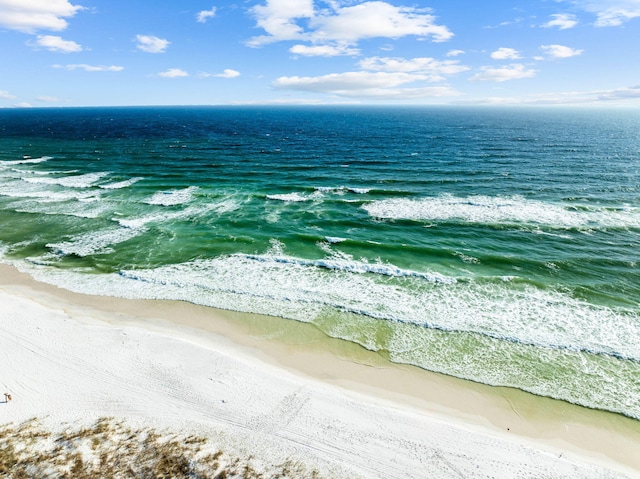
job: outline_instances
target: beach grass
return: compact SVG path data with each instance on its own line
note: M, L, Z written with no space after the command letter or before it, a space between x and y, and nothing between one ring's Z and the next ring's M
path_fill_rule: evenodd
M148 428L133 428L114 418L101 418L89 427L81 426L69 427L59 431L48 430L38 419L34 418L17 425L6 424L0 427L0 476L10 479L42 478L71 479L126 479L130 478L159 479L223 479L227 478L264 479L275 477L285 479L322 479L317 470L309 468L295 460L287 460L280 464L272 465L258 464L253 457L238 457L212 447L206 438L196 435L177 434Z

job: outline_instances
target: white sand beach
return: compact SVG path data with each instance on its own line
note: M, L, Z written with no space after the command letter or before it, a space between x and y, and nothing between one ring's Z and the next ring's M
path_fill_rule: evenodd
M371 359L364 352L360 360L325 351L321 345L294 346L260 331L249 334L223 314L190 305L74 295L34 281L7 266L0 267L0 387L12 395L12 401L0 404L0 424L23 422L35 416L54 429L64 424L91 423L101 417L114 417L130 423L204 434L219 446L250 457L266 466L291 458L309 465L328 477L403 478L512 478L533 477L598 478L640 477L640 428L637 421L512 391L489 388ZM211 330L198 329L198 314L206 314Z

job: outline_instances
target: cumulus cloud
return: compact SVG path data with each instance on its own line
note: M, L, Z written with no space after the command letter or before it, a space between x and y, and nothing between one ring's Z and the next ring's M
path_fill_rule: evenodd
M212 73L200 73L198 76L202 78L215 77L222 78L226 78L228 79L237 77L241 75L238 71L231 69L226 69L221 73L214 74Z
M575 49L573 48L561 45L554 44L552 45L544 45L540 47L546 54L550 58L554 59L567 58L580 55L582 54L584 50Z
M172 68L165 71L157 74L160 76L166 78L171 78L188 77L189 75L187 72L181 69L177 68Z
M65 53L70 53L79 52L83 49L81 45L73 41L65 40L59 36L45 35L38 35L35 41L27 43L37 48L40 47L48 49L49 51Z
M255 37L248 42L252 46L258 46L266 43L275 42L283 40L301 40L304 36L304 29L295 22L299 19L308 19L313 17L314 13L313 4L313 0L267 0L264 5L256 5L250 10L257 22L257 26L263 29L268 34L264 36Z
M69 64L65 66L61 65L54 65L54 68L58 68L65 69L70 71L77 70L83 70L87 72L106 72L104 71L113 72L118 72L124 70L124 67L120 66L110 65L112 66L99 65L77 64Z
M421 75L421 79L431 81L439 81L444 80L445 76L454 74L469 70L469 67L462 65L456 60L449 60L441 61L426 57L422 57L410 59L381 57L373 57L360 60L359 65L363 70L389 72L415 73Z
M395 99L414 99L418 98L452 96L460 94L448 86L419 87L415 88L397 88L406 84L425 79L425 75L400 72L381 72L357 71L353 72L336 73L313 77L303 77L295 76L278 78L273 84L275 88L327 94L343 97L360 98Z
M5 90L0 90L0 99L11 100L18 98L7 91Z
M585 11L596 15L595 25L599 27L618 26L634 18L640 17L640 0L571 0L571 3Z
M10 29L32 34L38 31L43 30L60 31L65 29L69 25L66 19L73 16L84 7L72 4L67 0L0 0L0 26Z
M446 56L449 57L455 57L461 55L465 53L465 51L457 49L455 49L447 52Z
M211 18L215 16L217 10L215 6L208 10L205 10L201 11L196 15L197 22L204 23L208 20L207 19Z
M557 27L561 30L569 29L575 27L578 23L574 14L554 14L550 16L553 19L542 25L542 27L547 28Z
M446 27L435 24L435 17L423 10L410 7L398 7L382 1L370 1L357 5L339 8L332 14L318 15L311 20L311 24L314 28L313 35L315 39L332 40L339 40L355 42L362 39L379 37L396 38L412 35L422 37L431 37L437 42L449 40L453 35Z
M523 64L513 64L506 66L497 68L487 67L481 67L481 71L469 79L472 81L491 81L502 82L516 79L529 78L535 76L536 71L532 69L527 69Z
M290 48L290 52L297 55L308 56L316 56L331 57L347 55L353 56L360 53L359 49L349 47L348 45L319 45L309 46L298 44Z
M137 35L136 39L138 43L137 48L142 51L150 53L164 53L168 47L170 43L168 40L160 38L155 36L145 35Z
M454 35L446 27L435 23L435 17L426 10L412 7L398 7L384 1L374 0L348 6L342 6L338 3L328 2L329 8L315 10L313 0L266 0L266 4L254 6L251 11L256 19L258 27L262 28L268 34L249 39L249 46L258 46L273 42L288 40L310 41L315 44L328 43L339 43L353 45L363 39L379 37L398 38L411 35L425 38L429 37L438 42L449 40Z
M516 50L512 48L501 47L497 50L491 53L490 57L497 60L516 59L521 58L520 53Z

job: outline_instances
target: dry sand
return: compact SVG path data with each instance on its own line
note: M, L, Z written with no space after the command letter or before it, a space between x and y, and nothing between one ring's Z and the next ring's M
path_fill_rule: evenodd
M53 427L66 423L90 423L103 416L122 418L134 424L198 432L238 454L250 454L267 464L295 458L332 477L438 478L443 477L568 477L575 478L640 477L640 422L609 413L595 411L505 388L493 388L394 364L358 347L325 337L311 326L275 318L225 312L178 302L127 300L76 294L37 282L8 266L0 264L0 386L13 395L11 403L0 403L0 424L40 417Z

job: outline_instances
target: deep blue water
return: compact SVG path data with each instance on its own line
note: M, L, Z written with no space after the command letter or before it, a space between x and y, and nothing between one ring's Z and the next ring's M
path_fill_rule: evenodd
M127 297L178 299L233 310L260 313L314 323L328 335L357 343L397 361L492 385L503 385L640 418L640 112L620 110L324 107L270 108L258 107L182 108L147 108L0 110L0 252L4 260L40 279L76 291Z

